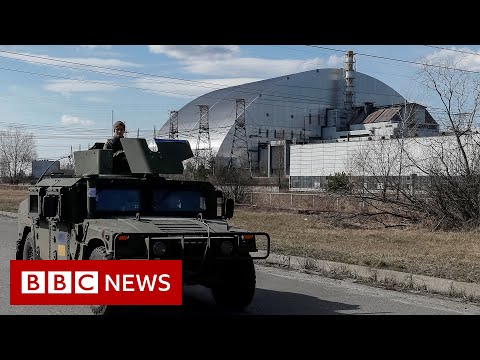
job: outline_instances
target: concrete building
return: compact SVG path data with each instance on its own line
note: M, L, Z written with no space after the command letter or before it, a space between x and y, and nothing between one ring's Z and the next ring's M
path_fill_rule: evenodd
M209 144L205 141L201 147L210 146L219 162L228 162L231 157L239 157L238 150L234 147L235 123L236 119L243 119L249 156L254 174L261 176L269 176L274 166L271 159L279 156L271 153L272 147L278 147L281 142L285 145L330 140L353 136L370 136L372 128L379 126L381 117L376 116L376 121L368 122L362 121L372 118L374 111L397 104L404 104L405 99L393 89L384 83L368 75L356 72L352 52L345 55L345 68L332 68L318 69L274 78L213 91L197 98L175 112L175 128L178 132L178 138L189 140L194 152L197 147L197 142L205 132L205 126L208 126ZM158 137L168 137L172 124L167 120L158 133ZM363 120L359 120L364 110L371 111ZM244 106L239 108L238 104L243 102ZM394 122L391 118L385 122ZM277 151L285 153L285 149Z
M305 191L310 190L326 190L327 177L342 173L355 177L360 176L381 179L388 172L389 176L395 177L399 175L406 178L413 176L418 176L418 181L425 181L429 174L424 171L433 165L448 166L452 176L457 169L456 162L460 161L455 157L460 154L456 137L452 134L423 137L395 138L368 141L363 139L358 141L343 139L334 142L302 144L292 145L290 149L290 163L289 186L291 190ZM478 156L478 143L480 143L480 134L477 133L463 140L464 148L469 159L474 163L474 159ZM372 181L373 186L379 186ZM363 165L359 165L358 158Z
M253 176L270 176L279 171L288 176L290 169L289 145L338 141L344 139L393 138L408 129L410 136L438 135L438 125L424 107L418 104L407 104L405 99L391 87L370 76L356 71L353 52L346 52L343 68L318 69L274 78L213 91L197 98L178 110L174 111L175 116L165 123L158 132L158 137L166 137L174 130L180 139L188 139L195 153L210 148L215 155L217 163L239 162L240 157L245 160L247 152ZM243 137L244 146L238 147L242 143L239 134Z

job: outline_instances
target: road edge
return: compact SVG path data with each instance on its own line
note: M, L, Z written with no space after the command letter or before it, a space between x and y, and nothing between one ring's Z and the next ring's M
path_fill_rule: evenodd
M274 265L295 270L307 271L329 276L338 276L361 280L371 283L376 283L396 289L401 290L416 290L426 292L442 294L452 297L461 298L471 301L480 300L480 284L464 282L421 275L390 270L373 268L364 266L336 262L311 258L285 255L270 253L269 257L264 260L254 260L260 264L269 265ZM12 218L16 218L17 214L12 212L0 211L0 215L6 216Z
M355 279L364 281L368 283L374 283L398 290L415 290L423 292L441 294L451 297L460 298L470 301L476 301L480 300L480 284L464 282L390 270L374 268L358 265L349 264L311 258L285 255L270 253L269 257L265 260L256 260L259 264L270 265L274 265L289 269L312 272L321 275Z
M6 216L12 218L16 218L17 216L17 214L12 212L2 211L0 211L0 215Z

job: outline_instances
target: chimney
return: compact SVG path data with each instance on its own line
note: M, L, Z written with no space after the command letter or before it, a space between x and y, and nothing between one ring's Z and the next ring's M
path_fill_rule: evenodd
M351 120L353 107L354 86L355 72L355 68L354 55L353 51L348 51L345 53L344 70L346 84L345 87L345 107L347 118L347 124Z

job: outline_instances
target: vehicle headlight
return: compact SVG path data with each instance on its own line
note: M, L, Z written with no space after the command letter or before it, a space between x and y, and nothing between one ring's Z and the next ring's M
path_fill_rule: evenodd
M234 246L233 241L231 240L224 240L220 245L220 250L223 255L229 255L233 252Z
M157 241L153 246L153 251L154 255L159 256L161 256L165 254L166 250L166 244L162 241Z

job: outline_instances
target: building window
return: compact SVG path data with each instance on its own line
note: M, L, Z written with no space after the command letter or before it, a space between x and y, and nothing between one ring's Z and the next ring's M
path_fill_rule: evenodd
M274 133L274 138L276 138L277 134L276 135L277 132L275 128Z
M262 131L260 127L258 130L258 134L261 135Z
M269 131L267 128L266 132L266 136L268 139L269 135Z
M294 133L295 132L291 131L291 139L295 138L294 137Z
M312 121L312 115L310 112L309 117L309 125L313 124L312 123L311 119Z

